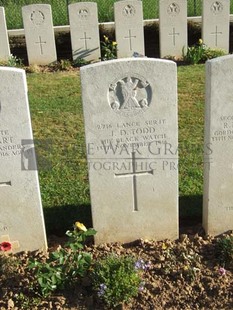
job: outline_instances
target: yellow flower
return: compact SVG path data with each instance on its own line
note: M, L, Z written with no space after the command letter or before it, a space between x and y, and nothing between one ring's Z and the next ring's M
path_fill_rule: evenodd
M104 37L105 42L109 42L107 41L109 40L107 36L104 35L103 37Z
M200 46L201 45L203 44L203 40L201 39L200 38L198 42Z
M166 250L167 248L167 246L164 242L162 245L162 250Z
M87 229L84 224L83 224L79 222L75 222L75 226L78 230L86 232L87 230Z
M113 46L117 45L117 42L113 41L112 44Z
M189 269L188 266L184 266L183 269L186 271Z

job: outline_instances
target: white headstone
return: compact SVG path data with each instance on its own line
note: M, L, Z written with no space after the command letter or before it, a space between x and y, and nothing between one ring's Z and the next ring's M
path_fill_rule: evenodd
M118 1L114 3L115 28L117 47L118 51L117 52L117 57L120 58L128 57L132 57L135 52L143 55L145 54L144 47L144 39L143 20L143 16L142 1L135 0L131 1L124 0L126 1Z
M27 250L36 250L40 249L45 250L47 246L39 186L34 149L27 93L26 76L24 70L0 67L0 74L0 159L0 196L1 200L0 209L0 243L6 241L12 243L12 252L17 252Z
M47 65L56 61L57 59L52 19L51 6L46 4L33 4L31 5L25 6L22 8L23 20L25 32L26 44L27 48L28 60L29 64Z
M68 5L69 11L70 28L71 36L72 50L73 60L78 58L83 59L87 61L99 61L101 56L100 51L100 43L99 32L98 19L97 4L92 2L81 2Z
M7 31L5 16L5 12L3 7L0 7L0 44L0 60L8 60L8 59L10 56L10 52L8 36Z
M204 194L203 217L203 225L207 234L217 235L233 229L233 192L232 190L233 176L233 99L232 95L233 75L232 69L233 67L233 56L229 55L211 60L206 62L206 94L205 125L205 139Z
M96 243L109 242L129 242L139 238L156 239L177 238L178 230L178 203L177 138L177 89L176 66L175 62L160 60L127 58L129 59L110 61L81 68L82 96L85 121L86 140L88 161L92 211L94 227L98 232L96 236Z
M186 50L187 46L187 0L178 0L174 1L170 0L160 0L159 5L159 17L160 39L160 57L170 56L174 56L178 58L182 57L183 49Z
M204 43L210 48L215 48L222 49L228 52L229 50L229 31L230 23L229 25L230 19L230 1L228 0L212 1L214 0L205 0L203 2L202 25L202 38Z

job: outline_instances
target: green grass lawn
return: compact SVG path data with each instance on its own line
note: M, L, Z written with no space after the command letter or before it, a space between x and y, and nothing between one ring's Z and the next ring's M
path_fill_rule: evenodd
M72 72L66 73L35 73L27 75L30 106L34 137L38 140L37 145L41 191L48 233L63 233L76 220L84 221L87 225L91 225L90 204L87 165L86 160L84 131L79 74ZM180 188L180 216L201 216L201 210L203 175L203 162L202 158L204 114L204 64L194 66L178 66L179 126L179 168L180 174L179 178Z

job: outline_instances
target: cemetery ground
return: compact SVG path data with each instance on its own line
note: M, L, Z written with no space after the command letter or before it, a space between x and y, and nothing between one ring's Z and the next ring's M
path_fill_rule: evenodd
M143 260L144 264L140 274L143 287L141 286L137 296L124 305L126 309L232 309L233 301L233 243L229 233L225 236L214 238L205 235L201 227L203 181L203 153L208 151L203 148L204 132L204 65L178 66L179 137L179 178L180 238L175 241L136 240L131 244L106 244L95 246L89 240L83 251L93 254L93 263L112 252L119 256L134 256L136 261ZM27 74L30 108L34 135L38 157L40 184L50 253L55 250L60 243L63 247L66 242L65 231L71 230L76 221L82 222L88 227L92 227L84 133L79 72L78 68L67 72L45 72ZM71 286L56 290L47 296L42 296L34 271L28 268L28 259L34 257L42 261L47 257L40 253L21 253L14 256L0 256L0 309L108 309L93 288L90 273L81 278L77 276Z

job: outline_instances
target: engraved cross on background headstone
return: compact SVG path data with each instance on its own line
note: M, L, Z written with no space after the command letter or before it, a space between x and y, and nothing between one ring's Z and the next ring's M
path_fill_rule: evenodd
M41 36L39 36L39 42L35 42L36 44L40 44L40 50L42 56L43 54L43 44L44 44L48 43L45 41L43 42L41 38Z
M136 169L136 163L135 152L132 152L132 172L119 174L115 174L115 177L132 177L133 179L133 211L138 211L139 209L138 210L137 192L137 176L144 175L153 175L153 170L145 171L141 171L137 172Z
M175 27L173 27L173 29L172 33L168 33L170 34L168 35L173 37L173 44L175 47L176 43L176 36L180 35L180 33L178 33L175 31Z
M80 38L80 40L84 40L85 51L86 50L88 49L87 44L87 40L91 40L91 37L87 37L86 32L84 32L84 38Z
M129 29L129 36L124 37L125 39L129 39L130 51L132 51L132 38L136 38L136 36L133 36L131 33L131 29Z
M218 35L222 35L222 32L218 32L218 27L216 24L216 28L215 32L212 32L211 35L215 35L215 46L218 46Z

